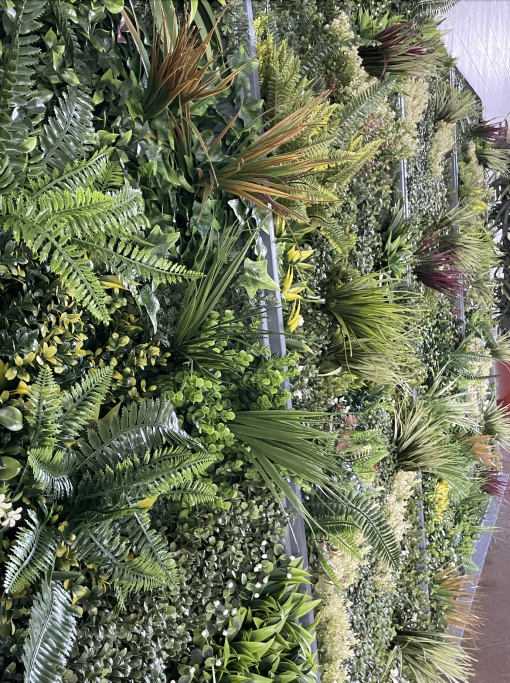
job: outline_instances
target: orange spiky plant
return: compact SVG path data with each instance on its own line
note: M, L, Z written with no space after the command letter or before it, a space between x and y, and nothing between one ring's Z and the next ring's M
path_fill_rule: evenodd
M189 14L185 12L185 20L177 29L176 35L171 37L166 23L162 22L160 30L154 29L154 41L148 75L148 81L141 103L146 119L154 119L168 109L174 114L190 103L219 94L229 88L237 75L247 64L231 72L227 63L219 67L211 69L214 64L223 57L225 53L211 54L211 40L217 32L218 25L223 15L224 10L213 27L202 40L199 28L191 23ZM143 42L138 30L124 11L124 18L139 50L143 50Z
M439 606L443 611L448 628L455 636L456 629L464 631L464 638L475 639L479 634L482 621L475 612L480 610L476 597L480 593L478 588L475 594L474 588L478 577L472 574L468 575L462 574L460 568L445 569L437 573L434 577L434 597Z
M498 445L495 441L495 437L490 435L474 435L468 436L464 434L461 438L476 459L486 467L501 469L502 463L502 455Z
M314 173L344 164L355 164L360 158L360 150L326 150L319 156L315 155L315 145L311 142L289 152L278 152L283 146L305 134L307 130L317 129L318 119L323 120L322 106L328 95L323 93L308 102L259 136L238 147L228 159L205 172L197 185L204 187L206 199L215 186L222 190L243 198L265 208L269 205L283 216L289 216L301 222L308 222L305 215L282 203L302 202L309 203L338 201L338 196L324 189L319 191L312 177ZM209 156L221 142L228 129L225 129L208 150ZM369 151L374 154L375 146Z

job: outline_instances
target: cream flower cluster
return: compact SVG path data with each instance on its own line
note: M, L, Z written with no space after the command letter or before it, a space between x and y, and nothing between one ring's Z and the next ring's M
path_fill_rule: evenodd
M17 521L21 518L21 514L22 508L20 507L15 510L12 509L12 503L7 501L5 494L0 494L0 518L2 526L7 527L14 527Z

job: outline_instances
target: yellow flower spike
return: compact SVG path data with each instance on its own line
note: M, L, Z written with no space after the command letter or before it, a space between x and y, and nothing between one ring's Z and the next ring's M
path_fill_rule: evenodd
M294 332L301 323L302 325L302 317L300 314L300 300L294 302L290 315L287 321L286 329L290 332Z
M290 289L293 279L293 269L291 265L288 270L284 281L282 287L281 291L282 295L286 295L284 294L286 290Z
M307 259L313 254L315 250L311 249L307 250L296 247L294 244L291 249L288 250L286 254L286 258L289 262L294 263L299 263Z

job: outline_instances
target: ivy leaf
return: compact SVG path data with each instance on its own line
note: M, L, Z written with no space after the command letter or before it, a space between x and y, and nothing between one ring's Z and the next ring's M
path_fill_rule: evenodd
M279 287L275 281L267 274L267 260L253 261L247 258L244 262L244 271L237 283L245 288L250 298L254 297L257 290L262 289L273 291L279 291Z
M152 291L151 286L145 285L140 292L139 297L139 303L144 306L151 321L155 332L157 331L157 314L160 308L160 303L154 292Z

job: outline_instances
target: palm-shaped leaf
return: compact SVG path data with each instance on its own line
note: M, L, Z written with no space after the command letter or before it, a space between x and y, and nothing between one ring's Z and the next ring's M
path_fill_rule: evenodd
M61 683L62 679L59 670L65 666L76 636L76 614L73 610L69 594L55 580L43 584L33 603L32 607L27 639L24 645L22 659L25 669L24 683Z
M10 549L10 558L7 564L4 583L5 590L9 593L16 593L34 583L48 568L53 566L59 533L57 529L40 523L33 511L27 510L30 518L27 522L28 527L21 529L18 533L14 543Z

